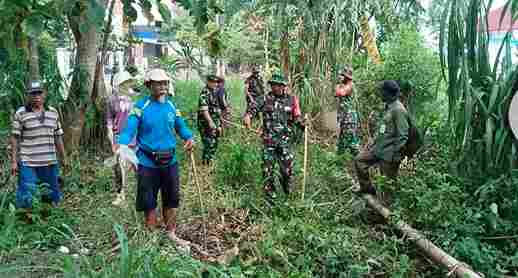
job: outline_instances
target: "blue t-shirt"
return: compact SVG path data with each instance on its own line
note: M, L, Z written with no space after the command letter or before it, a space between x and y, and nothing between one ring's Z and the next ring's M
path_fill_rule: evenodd
M165 103L161 103L148 96L138 101L134 106L128 118L127 126L120 135L119 144L128 145L136 135L137 148L137 156L140 165L147 167L155 168L159 167L155 163L142 152L141 148L151 152L162 151L166 151L176 149L176 133L184 140L192 139L192 133L179 113L172 102L168 99ZM176 162L176 156L175 154L170 164L171 165Z

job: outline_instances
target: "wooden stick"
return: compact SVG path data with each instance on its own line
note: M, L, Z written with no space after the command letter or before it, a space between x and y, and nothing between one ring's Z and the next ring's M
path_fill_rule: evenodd
M410 226L401 220L395 223L391 223L394 226L407 238L412 241L435 262L442 265L448 269L448 276L455 275L460 278L482 278L483 276L473 271L469 265L459 261L435 245L424 237L421 233ZM362 197L370 207L374 209L386 219L390 223L392 212L386 208L373 196L365 193Z
M204 234L203 239L203 243L205 250L207 247L207 226L206 228L207 223L207 219L204 212L205 208L202 196L201 188L198 181L196 166L194 155L194 151L192 149L190 152L190 157L192 168L192 175L193 181L197 189L200 205L200 209L202 210L203 228L203 234Z
M226 119L222 119L222 121L231 125L240 129L244 129L252 133L258 134L260 135L261 133L256 130L250 129L243 125L232 122Z
M307 170L308 150L308 137L309 127L308 116L306 113L305 118L305 120L307 124L307 126L305 126L304 133L304 155L303 174L302 194L302 200L304 200L305 191L307 174Z

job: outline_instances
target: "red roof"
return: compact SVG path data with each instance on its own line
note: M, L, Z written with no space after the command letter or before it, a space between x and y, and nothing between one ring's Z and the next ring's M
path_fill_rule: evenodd
M508 31L510 27L513 30L518 30L518 21L514 21L511 27L511 18L508 10L502 21L499 20L501 20L501 16L503 12L504 7L501 7L496 9L489 12L488 17L488 32Z

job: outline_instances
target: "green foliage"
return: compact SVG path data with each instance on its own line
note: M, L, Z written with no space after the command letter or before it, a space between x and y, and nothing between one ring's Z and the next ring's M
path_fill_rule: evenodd
M441 79L440 62L437 56L431 49L427 48L423 37L413 25L403 25L399 32L392 34L388 41L384 44L381 51L384 62L384 79L389 80L396 80L400 82L403 100L409 104L408 107L412 113L419 115L420 122L424 122L424 118L430 118L431 114L443 112L437 109L437 97Z
M244 187L252 187L261 182L261 178L262 173L257 165L261 164L262 158L256 146L248 144L229 144L222 146L219 151L218 162L218 178L217 182L231 188L240 189Z
M516 250L518 244L513 237L518 221L515 216L518 209L518 189L514 186L517 176L512 179L505 177L491 181L479 187L477 191L472 193L473 184L468 180L449 174L449 162L455 158L455 152L448 146L442 143L450 140L453 135L447 133L448 128L442 127L430 138L433 143L416 164L414 173L400 177L397 187L388 183L383 179L378 179L377 183L382 191L391 193L398 198L394 205L397 214L413 227L418 229L447 252L457 258L469 264L489 277L500 277L504 272L511 273L516 272L516 267L512 258L516 258ZM499 237L503 235L510 235L510 238Z
M0 102L4 105L0 113L0 128L8 128L10 125L10 117L20 106L24 105L26 100L25 85L25 81L28 77L28 65L25 59L25 55L22 50L17 51L11 55L7 55L4 48L3 62L0 65L0 94ZM46 103L57 108L64 102L63 97L62 78L59 72L56 59L55 43L48 35L41 35L39 42L39 64L41 78L48 93Z

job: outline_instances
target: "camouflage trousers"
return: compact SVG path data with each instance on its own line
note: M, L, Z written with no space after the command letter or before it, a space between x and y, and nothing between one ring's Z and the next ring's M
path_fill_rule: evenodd
M215 158L216 153L218 144L218 140L219 138L218 134L214 134L209 128L204 128L200 130L201 139L203 147L202 152L202 160L205 162L209 162Z
M294 156L290 150L289 146L273 146L265 145L263 151L263 168L264 190L271 198L271 194L275 191L275 178L274 167L276 163L279 164L279 173L280 178L279 180L285 194L289 194L291 188L293 172L293 162Z
M392 162L385 161L375 156L373 150L362 150L356 157L354 163L355 168L361 192L374 194L376 192L375 188L372 184L369 173L369 168L375 166L379 166L383 175L384 175L391 179L396 180L399 173L400 161Z
M337 142L337 154L341 155L348 151L354 156L358 154L359 152L360 141L359 136L359 130L356 123L341 123L340 126L340 131L339 136Z
M114 190L118 193L120 193L125 190L127 190L128 176L129 171L130 173L130 166L128 162L121 159L120 159L119 155L116 156L117 162L113 167L114 174L113 179Z

